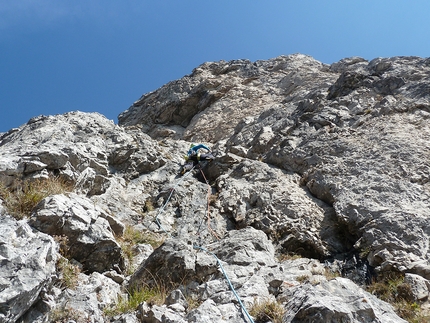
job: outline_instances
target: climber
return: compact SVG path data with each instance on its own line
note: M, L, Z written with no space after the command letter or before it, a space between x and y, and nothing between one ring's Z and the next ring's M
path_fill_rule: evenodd
M188 151L186 156L184 156L185 161L186 161L181 170L181 174L183 174L188 171L192 169L197 165L198 165L200 161L211 161L215 158L211 152L210 148L209 148L203 144L199 144L197 145L191 144L190 148ZM199 149L203 149L207 151L207 153L200 153Z

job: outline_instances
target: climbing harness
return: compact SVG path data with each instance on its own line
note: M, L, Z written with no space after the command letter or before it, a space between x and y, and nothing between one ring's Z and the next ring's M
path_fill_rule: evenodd
M250 323L254 323L253 319L248 312L234 288L224 268L221 263L220 259L212 252L201 246L193 244L194 249L203 251L212 256L216 259L217 263L221 270L230 288ZM172 238L172 236L162 225L159 220L159 217L164 210L175 190L192 171L196 166L195 164L192 169L177 182L173 188L171 188L170 193L166 201L159 210L155 219L160 228L170 237ZM198 164L201 173L205 181L208 186L208 198L207 209L208 225L208 229L212 235L214 235L218 240L220 239L212 229L210 225L209 203L210 187L209 183L204 174L204 173L199 164ZM198 234L200 230L201 222L198 231Z

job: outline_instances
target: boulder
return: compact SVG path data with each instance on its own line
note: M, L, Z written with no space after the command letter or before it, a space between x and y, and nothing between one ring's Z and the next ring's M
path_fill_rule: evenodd
M229 323L245 321L241 314L233 304L226 304L219 306L210 298L202 303L199 307L193 310L188 313L187 318L187 322L191 322L195 323L202 322L217 322L224 323L231 322Z
M57 255L57 246L53 238L46 234L37 231L33 229L23 220L17 221L6 215L0 215L0 283L1 287L0 292L0 322L15 322L42 296L40 295L49 290L55 280Z
M408 285L408 289L410 289L411 295L409 295L411 299L408 300L413 301L423 301L427 300L430 294L430 282L421 276L414 274L406 273L405 276L404 283Z
M54 287L50 292L45 295L45 299L40 301L23 316L19 323L34 322L34 323L53 322L67 322L71 321L78 322L90 322L101 323L106 322L106 317L104 310L113 306L118 302L118 297L122 293L119 285L109 278L96 272L88 275L79 272L78 282L77 286L72 289L68 288L59 289Z
M353 323L366 322L405 323L408 322L398 317L390 305L381 301L374 296L362 290L348 279L341 278L337 278L329 281L323 281L316 285L307 282L303 285L287 288L284 293L278 296L278 300L285 302L286 312L282 322L307 322L311 321L330 322L349 322Z
M246 229L229 231L227 235L220 241L211 245L211 249L218 258L231 265L235 265L248 266L256 263L263 266L269 266L274 265L274 248L272 243L262 231L250 227L244 228Z
M150 307L144 303L139 308L142 313L141 322L146 323L172 323L176 322L181 323L187 323L188 321L184 319L183 314L185 313L178 313L174 310L164 305L162 306L154 305Z
M124 262L121 252L121 248L114 236L107 217L101 209L93 204L90 200L84 197L72 193L68 196L62 195L54 195L46 198L39 203L32 214L28 223L33 227L52 236L65 237L67 238L66 244L63 251L67 257L75 259L81 263L87 271L91 272L95 271L102 272L112 269L117 265L124 270Z
M129 281L130 288L133 288L148 284L155 286L169 287L187 283L194 280L203 281L211 274L215 273L217 270L216 260L208 256L197 256L197 252L192 245L180 240L172 239L167 240L148 257L137 269L131 277Z

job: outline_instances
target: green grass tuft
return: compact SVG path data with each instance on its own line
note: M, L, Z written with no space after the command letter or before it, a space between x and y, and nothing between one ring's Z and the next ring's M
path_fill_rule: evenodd
M122 251L129 264L131 264L134 256L135 256L134 251L134 246L141 243L150 244L154 249L160 246L164 242L164 238L161 237L149 231L144 231L136 230L133 226L127 225L124 232L123 236L118 239L118 241L121 246ZM127 270L127 274L130 275L132 274L132 270L130 266Z
M57 177L50 177L48 178L34 179L30 180L18 181L11 187L6 187L0 183L0 198L4 201L4 205L7 209L8 213L10 214L18 220L22 219L29 216L36 205L45 198L51 195L67 193L73 191L73 185Z
M391 304L399 316L411 323L419 323L430 322L430 315L423 312L419 303L413 299L412 290L410 285L404 282L404 274L397 272L388 272L380 275L369 285L367 287L367 291L373 294L382 300Z
M249 312L251 316L253 316L255 320L255 323L264 323L269 322L278 323L282 323L282 319L285 312L284 307L275 300L268 299L260 301L255 300Z
M108 308L104 309L104 314L109 317L112 317L124 313L131 312L136 310L138 306L144 302L151 304L162 305L165 301L167 294L166 289L160 285L156 287L149 287L145 286L140 288L129 291L126 296L119 297L118 302L115 306Z

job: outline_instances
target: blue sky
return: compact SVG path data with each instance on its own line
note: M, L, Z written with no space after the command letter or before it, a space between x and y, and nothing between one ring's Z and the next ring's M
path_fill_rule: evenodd
M0 133L25 123L33 116L58 114L76 110L101 113L116 122L118 114L125 110L143 94L152 91L169 82L190 73L192 69L205 62L246 58L252 61L296 53L308 54L320 61L330 64L346 57L360 56L370 60L374 58L408 55L430 57L430 2L426 0L356 0L304 0L298 1L276 0L219 0L215 1L169 0L0 0Z

